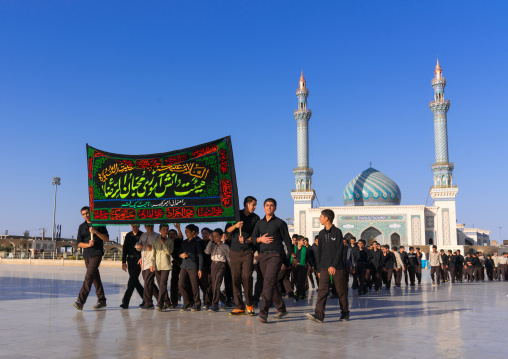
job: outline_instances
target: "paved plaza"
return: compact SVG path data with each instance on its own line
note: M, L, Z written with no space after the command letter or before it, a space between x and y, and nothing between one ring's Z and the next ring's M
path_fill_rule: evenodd
M72 305L80 289L85 272L85 267L59 267L0 264L0 358L165 358L175 355L179 358L461 358L505 358L507 354L508 283L504 282L485 283L447 284L436 287L430 285L428 269L423 272L425 279L421 286L400 288L360 297L350 293L351 321L340 323L337 299L329 300L324 324L318 324L305 319L305 313L312 311L316 298L316 292L311 290L309 299L295 303L292 299L287 301L289 315L280 321L270 318L268 324L260 324L256 317L241 316L232 318L224 311L217 313L171 311L167 312L143 311L136 308L140 301L135 293L129 310L118 308L129 276L118 268L100 268L108 302L106 310L94 311L90 308L96 302L93 290L83 311L77 311Z

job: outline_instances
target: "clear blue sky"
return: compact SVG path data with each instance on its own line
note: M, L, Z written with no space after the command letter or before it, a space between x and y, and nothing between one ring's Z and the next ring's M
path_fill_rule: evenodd
M309 107L314 112L310 123L310 159L314 172L313 183L321 206L342 205L342 192L347 182L370 165L396 180L402 191L402 204L425 204L432 181L431 163L434 159L433 116L427 105L432 99L431 79L438 55L447 81L446 96L452 103L448 114L450 159L455 163L454 180L458 185L457 208L459 223L491 230L491 239L499 239L499 225L508 240L506 177L508 152L507 138L508 58L506 17L508 5L505 1L203 1L19 1L0 2L0 37L1 205L0 233L20 234L27 228L34 236L42 226L51 231L53 204L52 176L62 177L57 206L57 223L63 224L63 236L75 236L80 219L79 208L87 203L85 144L116 153L141 154L169 151L232 135L240 197L250 194L262 199L273 195L279 202L278 215L282 218L294 216L290 191L295 186L292 170L296 165L296 123L292 114L297 105L295 92L302 67L310 90Z

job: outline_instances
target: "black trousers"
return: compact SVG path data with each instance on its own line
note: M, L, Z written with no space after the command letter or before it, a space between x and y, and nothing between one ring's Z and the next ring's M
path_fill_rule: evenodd
M280 288L282 294L282 292L284 292L288 294L293 294L294 290L293 285L290 279L290 276L293 275L294 270L292 266L288 267L284 265L282 265L280 271L278 275L278 284Z
M394 269L383 269L382 275L383 281L385 284L387 289L390 289L391 285L391 282L393 274Z
M91 289L92 284L94 285L97 297L99 302L106 302L106 299L99 271L99 267L103 256L93 256L85 259L86 272L84 281L81 289L79 293L77 301L84 305Z
M360 293L367 291L367 283L369 279L370 275L370 268L367 266L357 265L356 268L355 273L356 271L359 282L359 286L358 291Z
M212 300L212 284L211 267L204 267L203 266L201 280L200 278L199 283L202 293L203 291L203 304L206 305L210 305Z
M455 276L456 278L455 270L455 266L448 266L449 275L452 283L455 283Z
M122 300L122 304L129 305L134 290L136 290L139 296L143 299L143 287L139 280L139 276L141 273L141 268L138 263L138 258L127 258L127 265L129 276L128 284L127 285L127 289Z
M434 281L436 276L436 282L438 285L440 284L441 268L440 266L431 266L431 277L432 281Z
M169 305L170 301L168 293L168 283L170 272L170 270L163 270L159 271L155 271L155 274L159 288L159 293L157 301L157 305L160 307L163 307L165 303Z
M422 268L421 264L418 264L415 268L415 272L416 278L419 284L421 283L422 275Z
M306 266L297 265L293 267L293 273L295 277L296 283L296 291L297 295L302 296L306 295L305 294L305 283L307 275L307 271L308 271Z
M253 271L253 259L254 255L252 251L237 252L231 251L229 252L230 258L230 264L232 280L234 300L236 309L244 310L246 305L251 307L252 303L253 279L252 275ZM242 285L243 287L243 294L245 298L245 304L242 295Z
M231 302L233 299L233 289L232 276L231 269L228 263L226 263L224 278L225 290L226 302Z
M324 321L326 303L328 298L330 287L333 285L336 289L339 298L339 302L342 314L346 314L349 313L349 307L347 294L346 273L346 269L336 269L335 274L331 277L327 269L321 269L320 271L318 289L318 296L315 311L316 316L320 319Z
M411 285L415 285L416 271L416 267L412 266L408 266L407 269L409 276L410 283Z
M219 262L213 261L211 267L212 291L212 297L211 306L217 308L219 307L220 289L223 281L225 269L225 262Z
M265 253L261 252L258 257L260 266L264 281L263 280L262 303L260 309L260 315L267 315L272 302L278 311L285 312L286 308L281 296L280 288L278 284L278 278L282 263L282 253Z
M180 272L179 287L179 291L183 298L184 304L188 305L193 303L196 306L201 306L199 287L198 269L183 269L181 268Z
M159 296L159 291L156 285L155 284L155 272L151 272L150 269L147 269L142 271L144 282L143 300L146 305L153 305L153 301L152 297L158 298Z
M373 266L370 267L371 282L373 283L375 290L379 290L382 286L382 270L381 268L377 268Z
M170 282L170 300L172 305L178 305L178 297L179 295L178 286L180 271L180 265L178 261L173 260L172 265L171 277Z

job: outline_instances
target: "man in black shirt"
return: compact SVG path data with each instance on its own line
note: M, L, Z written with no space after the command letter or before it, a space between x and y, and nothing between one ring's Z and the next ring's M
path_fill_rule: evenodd
M142 233L139 229L139 224L131 224L131 231L126 234L123 245L122 260L122 270L127 271L128 269L129 277L127 289L122 300L121 308L126 309L128 308L130 300L135 288L142 299L143 297L143 287L138 279L141 272L141 268L138 263L141 257L140 253L135 247ZM142 306L145 303L141 303Z
M441 277L443 282L446 282L448 277L448 268L449 264L448 261L448 257L443 249L440 250L440 254L443 264L443 265L441 269Z
M109 236L106 227L102 226L91 227L90 208L86 206L81 209L81 214L85 221L79 226L77 238L78 247L84 249L83 253L86 269L87 269L84 281L76 302L72 303L77 310L82 310L93 284L96 290L96 294L98 298L98 302L91 308L96 309L106 307L106 299L99 272L99 267L104 251L103 242L109 242Z
M461 254L460 250L457 250L456 253L455 260L455 264L456 280L462 283L464 275L463 277L464 266L465 264L464 258Z
M372 281L374 285L375 291L378 292L382 285L382 269L381 260L382 252L379 243L375 240L372 245L373 248L370 268Z
M415 286L415 278L416 270L420 264L419 263L418 256L414 249L414 247L409 247L409 252L407 255L407 270L409 275L410 285L411 286Z
M286 222L275 216L276 202L273 198L268 198L264 202L265 217L257 222L255 226L251 237L253 243L259 245L259 263L263 277L263 281L262 302L258 318L262 323L266 323L269 309L273 301L277 311L274 317L280 319L287 315L286 308L281 296L280 288L278 284L278 279L285 254L284 243L290 255L294 258L294 250Z
M356 236L355 238L354 236L350 238L350 245L349 245L353 259L353 261L351 261L352 268L351 272L352 276L352 289L355 290L359 288L359 281L357 272L354 269L356 266L358 258L359 252L359 248L356 242Z
M383 273L383 281L386 286L386 290L389 291L391 286L391 281L393 274L394 269L396 266L396 259L394 254L390 250L389 245L382 245L382 252L381 261Z
M369 279L370 275L370 263L373 256L371 252L365 248L366 241L360 238L357 245L358 249L358 256L356 262L355 272L357 276L359 283L358 291L358 295L368 294L367 283Z
M452 283L455 283L455 277L456 257L453 253L452 250L448 250L448 256L447 254L448 260L448 270L450 278Z
M211 255L205 253L204 251L210 241L210 237L212 233L211 229L207 227L203 227L201 231L202 238L197 237L196 239L199 241L202 246L203 262L202 275L199 282L201 290L203 293L203 309L208 310L212 301L212 287L211 264L212 264Z
M247 305L247 315L254 315L252 294L253 290L253 264L255 247L252 242L251 235L256 224L260 219L258 215L254 213L257 205L257 199L251 196L247 196L244 200L244 209L239 212L240 217L240 221L228 228L226 231L232 234L232 240L229 255L235 305L235 309L229 315L240 315L244 314ZM242 284L245 298L246 305L242 297Z
M404 275L405 285L407 285L409 284L408 279L408 254L405 250L404 246L400 246L399 249L400 256L402 263L402 274Z
M319 273L318 296L315 309L315 313L307 313L307 318L319 323L323 322L325 315L325 309L330 287L333 283L338 294L341 311L340 321L345 321L349 320L349 307L347 295L346 269L345 258L345 247L341 230L334 226L332 222L335 216L334 212L330 209L326 209L321 212L320 218L320 223L326 227L319 232L318 259L317 261Z

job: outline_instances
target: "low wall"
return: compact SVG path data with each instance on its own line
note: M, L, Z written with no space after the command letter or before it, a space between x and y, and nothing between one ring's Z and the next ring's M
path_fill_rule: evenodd
M18 259L0 258L0 264L12 264L35 265L39 265L62 266L84 266L84 260L73 260L59 259L55 260L47 259ZM100 265L102 267L116 267L121 268L121 261L103 260Z

